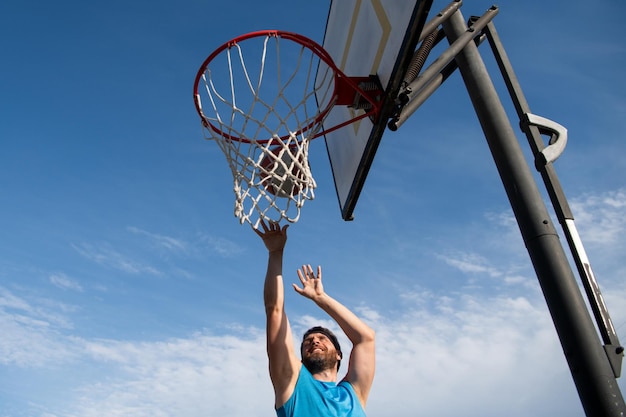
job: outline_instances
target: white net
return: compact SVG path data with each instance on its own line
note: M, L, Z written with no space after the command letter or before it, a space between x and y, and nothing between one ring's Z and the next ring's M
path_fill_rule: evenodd
M334 72L307 46L268 33L264 36L249 38L227 46L209 61L199 74L196 101L203 118L205 138L216 141L226 157L234 177L235 208L234 213L241 223L248 222L256 229L261 219L276 221L284 220L297 223L304 201L313 199L316 186L309 164L309 141L321 131L322 122L334 99ZM210 105L210 109L204 110L201 104Z

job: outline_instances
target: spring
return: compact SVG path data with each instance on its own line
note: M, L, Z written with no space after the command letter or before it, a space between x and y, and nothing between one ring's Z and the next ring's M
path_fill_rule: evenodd
M419 48L415 53L412 59L403 81L404 86L409 84L417 77L423 66L434 45L438 35L439 31L436 29L428 35L423 41Z
M368 81L359 83L359 88L364 91L373 91L379 89L380 89L380 87L376 81L372 80L373 81Z

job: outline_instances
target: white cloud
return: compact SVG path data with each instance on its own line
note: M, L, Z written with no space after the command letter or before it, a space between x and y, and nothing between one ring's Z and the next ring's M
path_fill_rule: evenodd
M184 240L147 231L130 225L127 230L134 234L147 237L154 246L167 250L168 252L177 254L180 256L201 257L205 256L204 251L218 254L219 256L228 257L236 255L242 252L241 246L237 243L224 237L220 237L205 233L199 233L191 244Z
M77 281L73 280L64 274L62 273L52 274L49 278L50 282L57 287L66 290L71 290L80 292L84 291L82 287Z
M129 226L127 228L130 232L147 237L158 246L166 249L172 251L185 251L187 247L187 243L182 240L162 235L149 232L136 227Z
M100 265L119 270L131 274L140 274L144 273L158 276L163 274L159 270L153 267L131 259L106 245L95 246L86 243L80 244L72 244L72 248L76 250L82 256Z
M443 260L447 264L465 273L477 274L478 273L484 273L491 277L498 277L502 274L495 268L490 266L488 260L478 254L468 253L462 253L455 256L451 256L439 255L439 258Z
M448 288L397 287L390 283L389 290L396 288L394 311L378 311L367 305L352 307L377 331L377 372L368 407L368 417L426 415L432 417L456 415L488 417L494 416L584 416L583 411L544 300L530 269L519 271L516 257L485 258L480 247L474 252L459 250L441 259L468 276L484 280L487 291L452 291ZM68 416L234 416L272 416L272 391L268 376L263 329L244 325L209 330L183 337L152 340L119 340L78 337L61 324L71 310L36 307L29 301L0 286L0 356L3 366L43 368L62 365L68 374L82 372L86 375L77 382L59 387L60 399L53 405L37 405L50 414ZM600 280L600 284L618 334L626 339L626 284L618 280ZM596 205L608 218L616 219L623 210L621 193L609 193L582 200L576 211L586 212ZM336 329L332 321L317 311L312 315L291 317L296 337L307 327L318 323ZM612 248L624 244L624 222L613 221L616 242L609 243ZM591 234L607 226L581 217L581 228ZM508 284L534 283L526 287L518 285L486 285L495 279ZM81 247L86 253L105 256L91 246ZM348 348L346 337L340 336L345 352ZM515 226L505 220L504 227Z
M366 308L356 309L377 331L377 374L368 409L368 416L410 416L421 414L437 417L461 414L467 416L583 415L551 321L542 298L513 297L503 293L492 296L470 295L449 296L414 289L415 297L426 302L411 306L412 301L400 298L398 315L388 315ZM22 366L47 366L64 362L69 368L98 369L90 380L80 385L64 388L63 404L48 412L68 416L180 416L273 416L271 386L269 382L263 329L251 327L228 328L217 334L201 332L186 337L152 342L86 339L62 335L48 324L30 321L5 313L0 318L4 337L1 343L4 361ZM314 316L293 317L295 330L319 323L336 328L330 320L319 313ZM23 306L29 305L13 296L10 305ZM620 304L618 317L625 317L624 308Z
M0 307L5 308L11 309L24 310L30 310L31 308L29 304L26 301L15 295L6 288L0 287Z
M34 306L28 301L14 294L5 288L0 287L0 347L0 364L30 367L46 366L63 362L74 356L75 350L72 343L66 338L60 336L60 330L71 327L64 315L45 309L40 305Z
M377 331L377 374L368 409L368 416L447 416L452 415L485 416L568 415L583 415L550 319L542 301L503 295L492 297L467 296L441 297L426 292L422 297L429 298L436 309L408 308L396 317L385 317L374 310L363 314ZM247 328L243 330L230 329L224 334L197 333L189 337L152 342L103 340L65 340L80 348L81 359L76 362L77 366L95 366L108 370L89 383L74 388L66 395L64 408L50 411L64 416L207 416L271 416L273 396L267 370L263 329ZM320 323L319 317L294 318L297 326ZM323 324L332 324L328 319L322 319ZM562 414L550 414L561 409Z
M218 415L222 416L267 415L271 412L272 393L266 364L264 332L252 329L245 335L235 333L221 336L199 333L185 339L174 339L155 343L102 341L86 343L87 352L97 360L104 360L112 367L122 367L125 377L107 381L102 381L80 387L78 401L64 411L64 415L85 417L96 416L195 416Z
M613 245L619 242L623 242L623 234L626 229L626 189L618 189L620 190L606 192L597 194L588 194L572 200L571 205L577 225L580 229L586 243L594 244Z
M222 237L218 237L212 236L208 234L201 234L199 238L201 243L207 246L210 251L216 253L221 256L226 257L230 257L235 256L239 254L243 251L240 245L228 239Z
M553 384L558 380L558 386L570 386L570 389L557 389L571 397L573 382L569 381L564 358L560 354L555 333L545 307L540 302L521 297L513 298L503 295L492 297L468 296L434 298L433 302L437 307L433 310L419 309L409 310L401 317L377 326L378 346L377 375L370 406L371 415L385 415L408 416L416 414L433 416L466 415L528 415L529 405L520 408L511 405L519 402L522 395L535 404L539 415L548 415L553 406L545 402L542 392L555 391ZM570 404L563 403L563 408L578 410ZM558 401L565 401L561 394Z

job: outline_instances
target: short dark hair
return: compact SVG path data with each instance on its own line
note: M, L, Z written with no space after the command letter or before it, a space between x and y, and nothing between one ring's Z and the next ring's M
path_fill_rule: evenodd
M339 355L342 359L343 356L340 345L337 338L334 333L330 330L324 327L320 326L314 326L305 332L303 336L300 348L301 353L304 343L304 341L310 334L319 333L324 335L331 341ZM340 365L341 359L337 363L337 371Z

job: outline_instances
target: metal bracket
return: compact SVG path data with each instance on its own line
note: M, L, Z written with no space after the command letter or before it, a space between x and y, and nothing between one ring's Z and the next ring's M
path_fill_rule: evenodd
M539 171L544 166L555 161L563 152L567 143L567 129L563 126L553 121L546 118L529 113L524 113L524 117L522 120L522 126L536 126L541 134L547 134L552 135L548 145L535 156L535 166Z
M621 376L621 370L622 360L624 356L624 347L620 346L616 346L609 344L603 346L608 358L615 377L618 378Z

